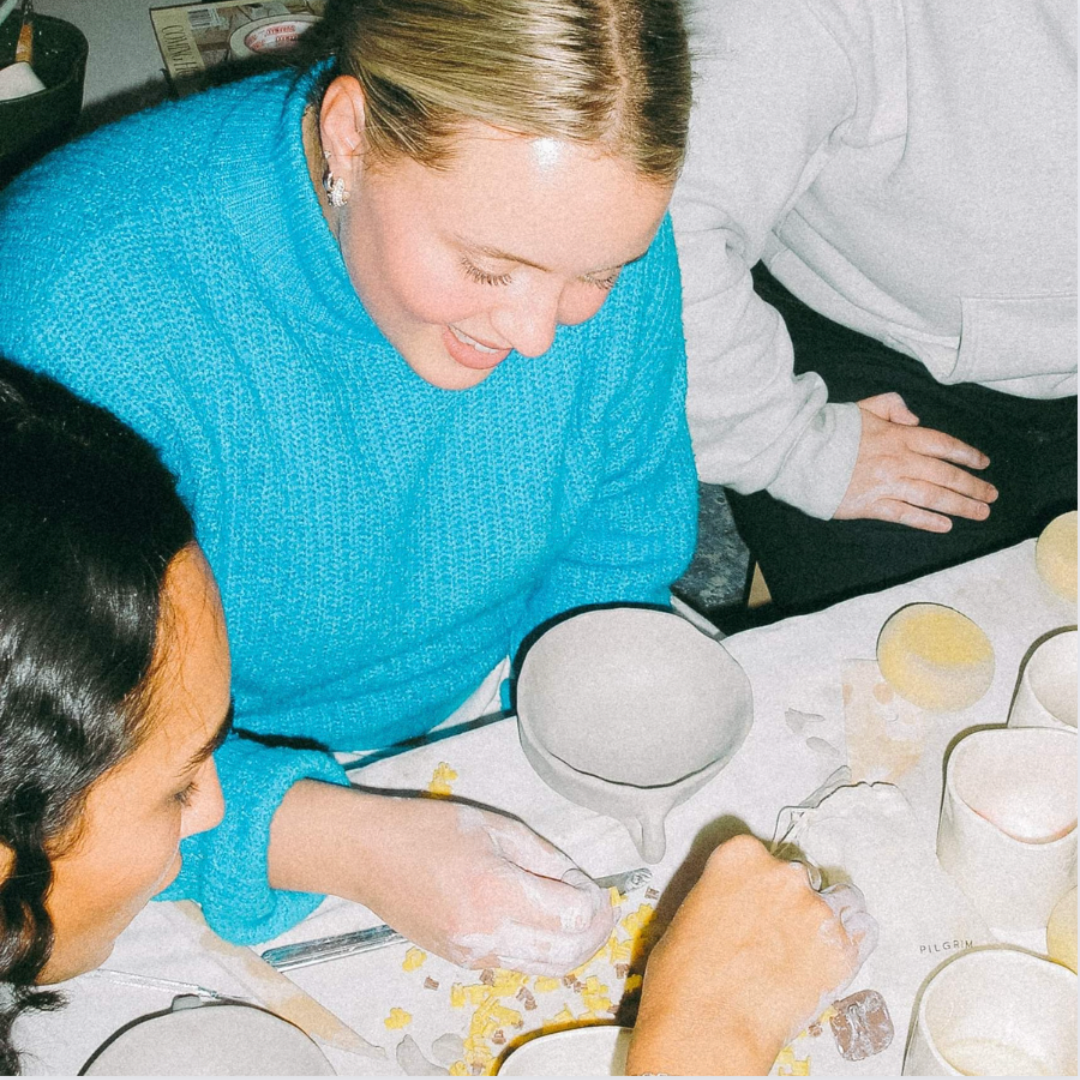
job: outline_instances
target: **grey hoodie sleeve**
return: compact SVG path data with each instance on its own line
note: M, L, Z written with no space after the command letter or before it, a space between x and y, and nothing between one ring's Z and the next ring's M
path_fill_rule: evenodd
M688 416L700 478L748 493L762 489L818 518L830 518L844 495L858 452L862 421L856 404L828 404L825 382L816 374L793 375L791 341L778 314L754 294L749 268L760 259L770 233L827 164L857 103L850 57L802 0L731 0L722 4L705 1L691 15L691 38L697 78L688 155L672 206L683 284L683 316L688 355Z

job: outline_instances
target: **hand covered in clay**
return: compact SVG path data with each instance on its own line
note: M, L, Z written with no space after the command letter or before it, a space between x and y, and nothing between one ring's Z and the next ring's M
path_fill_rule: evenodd
M861 894L853 886L839 886L819 894L811 888L805 866L777 860L752 836L739 836L718 847L648 960L640 1010L628 1060L628 1072L697 1075L766 1075L783 1046L817 1016L848 985L877 942L877 925L864 908Z
M614 917L609 895L593 883L570 859L518 821L490 811L435 799L392 799L392 834L386 837L388 859L380 866L369 906L412 941L467 968L500 967L557 977L585 962L601 948L612 930Z
M862 431L857 460L847 490L833 518L840 519L871 518L894 522L922 530L942 533L951 530L950 516L985 520L998 493L994 487L965 470L986 468L990 460L978 450L942 432L919 426L919 421L897 393L886 393L860 401Z
M609 897L568 858L521 823L497 813L437 799L394 797L312 781L301 781L290 789L272 821L268 861L270 884L276 888L330 893L362 903L416 944L461 965L476 968L499 966L537 974L559 976L583 964L607 941L615 918Z

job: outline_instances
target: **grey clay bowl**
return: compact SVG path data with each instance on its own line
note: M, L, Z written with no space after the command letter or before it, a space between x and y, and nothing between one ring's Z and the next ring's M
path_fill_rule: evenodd
M752 724L752 697L748 678L724 647L677 615L652 609L627 607L588 611L557 624L535 642L523 660L517 686L517 709L522 749L533 768L550 787L573 802L623 822L646 863L660 862L666 849L664 820L669 810L695 793L732 758Z

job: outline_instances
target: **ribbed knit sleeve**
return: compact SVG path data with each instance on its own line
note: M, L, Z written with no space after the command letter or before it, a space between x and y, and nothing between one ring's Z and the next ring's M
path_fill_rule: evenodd
M531 596L512 649L539 624L570 609L589 604L618 602L669 603L668 586L678 578L693 555L696 533L696 475L685 419L685 357L680 315L681 296L678 264L670 220L666 218L644 262L625 271L620 281L617 313L604 328L610 349L620 355L599 369L598 380L582 398L582 411L575 435L584 442L597 441L596 460L603 461L603 473L574 533ZM576 457L568 457L566 485L571 491L582 481L575 473Z
M290 787L300 780L309 779L348 786L345 772L330 755L321 752L270 747L250 739L231 736L214 757L227 806L225 816L218 828L186 838L181 844L182 872L169 888L156 898L162 900L192 899L201 904L207 922L222 938L241 944L254 944L277 936L314 911L324 897L318 894L271 889L268 878L269 831L272 817Z

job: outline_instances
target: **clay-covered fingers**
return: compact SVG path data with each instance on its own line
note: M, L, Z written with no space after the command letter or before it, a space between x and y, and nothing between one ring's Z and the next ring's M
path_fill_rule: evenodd
M837 884L821 891L820 897L838 919L847 938L856 949L857 959L848 981L858 970L877 945L879 932L877 922L866 909L865 900L860 890L852 884Z
M794 868L797 876L802 880L804 879L811 889L816 891L821 888L822 880L822 875L819 868L810 863L798 859L789 861L789 865Z
M518 820L490 811L482 811L475 808L463 807L463 820L478 828L482 828L491 841L499 855L516 865L548 878L569 881L575 871L591 884L591 880L578 869L573 861L557 848Z
M500 965L538 974L564 974L591 958L607 940L615 920L609 894L598 886L565 855L518 821L467 807L466 828L481 829L491 845L492 861L486 872L481 899L492 927L490 932L468 935L460 942L471 955L470 964L487 964L494 955Z

